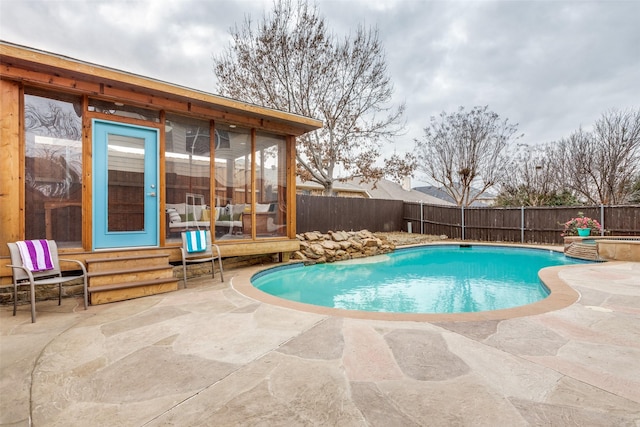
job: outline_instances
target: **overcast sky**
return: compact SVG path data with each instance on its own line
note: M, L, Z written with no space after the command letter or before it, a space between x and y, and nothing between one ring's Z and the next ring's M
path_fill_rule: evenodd
M389 72L395 87L395 102L406 102L407 133L386 148L386 153L411 151L414 138L420 137L431 116L463 106L489 105L489 109L519 126L524 136L520 142L535 144L558 140L582 126L587 129L608 109L640 108L640 1L518 1L318 0L317 4L330 29L337 34L346 34L358 23L378 27L385 48ZM90 0L0 0L0 39L213 93L217 91L212 59L229 44L229 28L249 14L257 21L272 4L271 0L152 0L148 1Z

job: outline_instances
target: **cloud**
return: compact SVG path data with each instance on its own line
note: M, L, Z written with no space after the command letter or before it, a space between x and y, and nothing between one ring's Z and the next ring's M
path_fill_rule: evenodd
M502 117L518 124L525 136L521 142L536 144L560 139L581 126L587 128L604 112L612 108L638 108L640 89L640 55L636 54L640 41L640 1L517 1L317 0L318 6L331 31L338 35L348 34L358 24L377 27L384 45L389 72L395 88L394 103L406 102L407 133L390 146L388 150L412 151L414 137L420 137L431 116L463 106L487 105ZM149 1L1 0L0 5L0 35L2 39L194 88L215 93L212 56L220 54L230 41L229 28L243 21L249 13L256 22L272 5L272 0L163 0Z

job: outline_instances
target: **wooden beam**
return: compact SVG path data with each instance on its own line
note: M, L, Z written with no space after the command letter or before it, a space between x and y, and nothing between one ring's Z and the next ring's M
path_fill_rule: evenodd
M24 73L26 70L33 69L50 78L46 83L49 87L57 84L68 85L69 90L80 90L87 94L86 88L78 88L77 85L82 85L86 82L99 83L104 91L123 89L127 91L134 90L140 93L163 94L166 98L189 100L193 103L205 105L210 109L229 111L246 115L250 115L284 123L307 132L323 126L320 121L290 113L275 110L171 84L157 80L109 68L76 60L71 58L0 42L0 57L3 67L0 74L28 80L29 76L34 77L32 73ZM102 92L94 90L92 92L97 95ZM17 70L23 67L23 72Z
M5 79L11 79L40 88L50 90L55 90L82 95L86 94L90 96L106 100L121 102L145 108L165 110L171 112L209 120L219 120L231 124L247 127L253 127L282 134L301 135L308 130L291 124L257 116L249 115L245 112L233 111L210 104L200 104L188 99L179 99L148 93L143 93L141 88L121 87L106 85L102 82L92 82L21 69L3 64L1 75Z
M83 173L82 184L82 238L82 248L89 251L92 247L92 203L89 202L93 200L92 191L92 179L93 175L92 166L92 160L93 152L91 118L86 112L88 108L88 96L84 94L82 101L82 107L83 111L82 118L82 169Z
M295 213L296 211L296 138L292 136L288 136L286 142L287 158L286 162L287 168L286 172L287 186L287 213L286 211L287 219L287 233L289 238L295 238L297 226Z
M250 186L249 188L251 200L250 199L251 207L251 238L254 239L256 238L257 229L256 224L256 178L256 129L252 127L250 137L251 135L251 158L250 181Z
M2 80L0 84L0 110L2 114L0 118L0 246L0 255L9 256L9 251L6 243L23 239L24 233L23 199L24 185L22 170L24 162L21 128L21 101L22 97L20 85L13 82Z
M158 213L159 235L159 242L160 246L164 246L166 243L166 227L164 217L165 219L166 189L166 158L165 154L166 148L166 113L163 111L160 112L160 129L158 145L159 157L159 168L158 187L156 191L158 199Z

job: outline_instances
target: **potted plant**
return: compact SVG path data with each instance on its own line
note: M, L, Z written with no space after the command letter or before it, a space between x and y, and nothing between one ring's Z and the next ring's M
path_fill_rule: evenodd
M571 219L563 224L564 228L562 236L577 236L585 237L591 235L592 233L599 234L601 229L601 226L597 220L587 217L585 217L583 213L579 212L577 217Z

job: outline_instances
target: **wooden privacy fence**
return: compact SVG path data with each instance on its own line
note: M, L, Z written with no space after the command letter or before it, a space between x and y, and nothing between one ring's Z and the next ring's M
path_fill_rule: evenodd
M562 232L563 228L562 224L582 212L586 216L596 219L603 224L605 235L640 235L640 205L609 206L547 207L523 207L511 208L440 206L389 200L313 196L297 195L297 232L315 231L326 232L330 230L354 230L367 229L373 232L408 231L409 227L413 233L444 235L454 239L486 241L559 244L563 243Z
M330 230L336 230L355 231L365 229L374 232L385 231L389 232L402 230L403 218L403 201L374 199L296 195L296 214L297 234L309 231L319 231L324 233Z
M403 221L411 224L413 232L425 234L446 235L450 238L469 240L532 243L563 243L562 233L564 223L582 213L586 216L597 220L604 226L601 235L616 235L620 236L640 234L640 205L610 206L535 207L521 207L513 208L440 206L415 203L404 203Z

